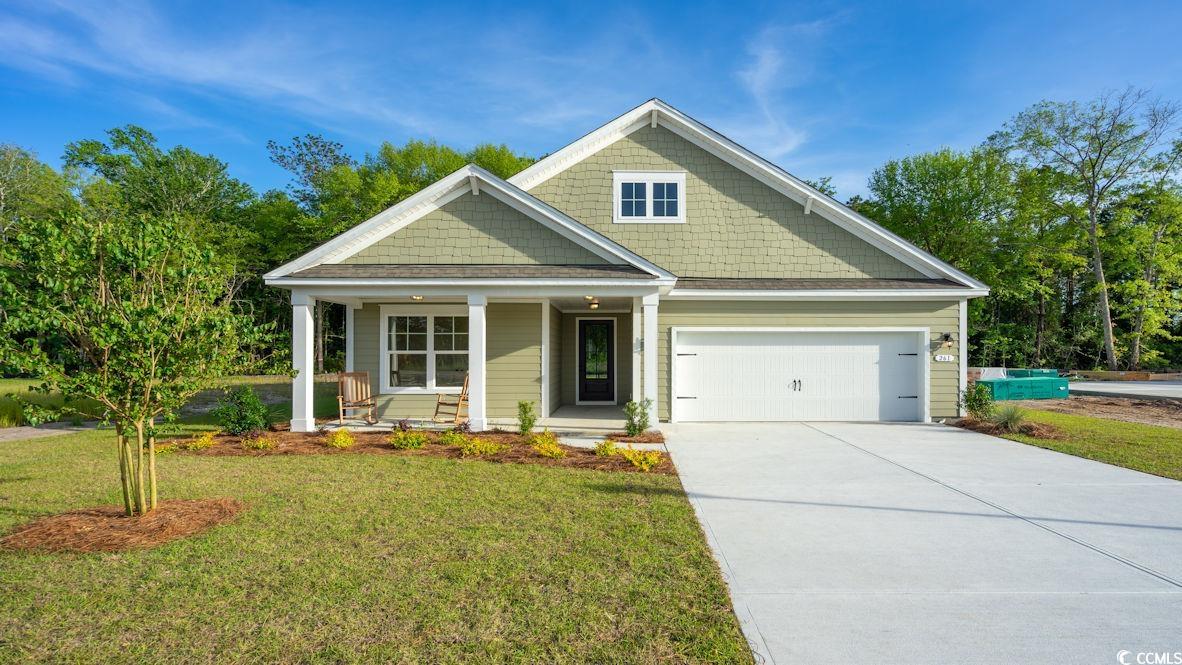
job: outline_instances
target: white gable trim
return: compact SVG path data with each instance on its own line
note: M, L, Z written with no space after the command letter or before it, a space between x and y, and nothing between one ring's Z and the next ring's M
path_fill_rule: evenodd
M476 192L488 194L610 263L622 263L631 265L661 278L673 278L672 274L487 171L474 165L468 165L451 174L300 257L266 274L265 280L273 280L310 267L326 264L336 264L393 234L417 220L465 194Z
M986 285L897 236L705 125L693 119L658 99L653 99L631 110L527 168L509 179L510 183L528 191L620 139L643 127L657 123L808 208L827 220L841 227L929 277L947 278L974 289L987 289Z

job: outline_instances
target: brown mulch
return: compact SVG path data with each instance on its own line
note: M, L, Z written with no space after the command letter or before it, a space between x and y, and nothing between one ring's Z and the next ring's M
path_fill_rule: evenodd
M1041 439L1056 440L1065 438L1065 433L1058 427L1048 424L1028 421L1023 423L1019 427L1019 434ZM1001 437L1014 433L1007 430L993 422L967 417L953 422L954 426L994 436Z
M199 500L172 499L160 502L157 508L140 517L126 517L122 506L105 506L68 512L41 518L20 526L0 540L0 548L12 550L26 550L50 552L112 552L148 548L203 532L216 526L232 521L246 506L237 500L222 498Z
M1182 400L1163 399L1159 400L1150 400L1135 398L1072 395L1068 399L1028 401L1020 403L1025 407L1045 411L1110 419L1119 421L1162 426L1182 429Z
M389 432L352 432L355 444L347 449L335 449L324 444L324 433L275 432L268 435L277 443L274 448L267 450L252 450L242 446L242 437L225 434L214 436L214 446L201 450L186 450L182 447L189 439L185 438L171 439L160 444L162 448L178 454L202 456L247 456L363 454L378 454L455 459L476 459L493 462L535 464L546 466L620 472L641 472L620 455L601 457L592 449L559 444L567 456L560 458L543 457L534 451L526 438L517 433L499 430L491 430L470 435L500 443L509 444L509 450L495 455L464 458L458 448L439 443L440 432L424 431L430 441L423 448L411 450L396 449L388 443ZM676 475L676 470L667 453L662 453L663 459L650 473Z
M650 430L635 436L630 436L624 432L611 432L604 437L620 443L628 443L661 444L665 443L665 439L662 433L659 431Z

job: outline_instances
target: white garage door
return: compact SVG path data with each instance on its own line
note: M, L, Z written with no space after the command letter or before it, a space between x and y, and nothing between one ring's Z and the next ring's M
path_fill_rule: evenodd
M808 420L915 421L924 419L926 397L923 385L926 365L926 338L918 332L850 331L705 331L679 330L675 337L673 392L675 421L777 421Z

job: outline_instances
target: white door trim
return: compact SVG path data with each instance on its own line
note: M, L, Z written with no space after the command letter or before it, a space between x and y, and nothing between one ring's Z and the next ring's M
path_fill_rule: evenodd
M575 316L575 387L576 405L617 405L619 396L617 371L618 367L618 350L617 346L618 320L613 316ZM612 361L612 383L613 399L609 401L590 401L582 400L580 386L581 381L579 363L579 355L582 347L580 337L580 322L584 320L591 320L610 321L612 325L611 335Z
M820 333L829 332L872 333L876 332L913 333L917 334L917 351L924 361L919 364L919 374L922 410L922 422L930 422L930 364L931 360L930 343L930 327L859 327L837 326L787 327L777 326L672 326L670 330L669 373L669 389L671 397L670 412L670 422L679 422L678 401L676 394L676 358L679 333L698 332L749 332Z

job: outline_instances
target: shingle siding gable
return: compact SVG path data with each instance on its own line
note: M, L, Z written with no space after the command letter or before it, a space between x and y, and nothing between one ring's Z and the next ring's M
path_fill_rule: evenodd
M530 193L590 227L679 276L726 278L920 278L923 274L816 214L805 215L802 206L710 153L662 127L639 129L533 188ZM612 170L686 171L686 224L613 224Z
M381 240L342 261L347 264L490 264L603 265L608 262L486 193L478 195L466 193Z

